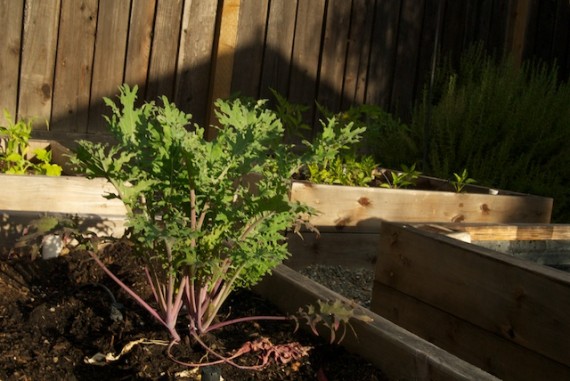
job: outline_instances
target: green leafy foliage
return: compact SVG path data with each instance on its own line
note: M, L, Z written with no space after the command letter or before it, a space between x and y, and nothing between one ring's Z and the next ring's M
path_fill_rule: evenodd
M468 173L466 168L462 170L461 174L453 173L454 178L451 182L452 185L455 191L455 192L460 193L463 191L466 185L476 183L476 180L473 179L468 177Z
M518 67L510 58L498 61L486 55L480 47L475 47L465 52L457 71L441 70L441 87L434 89L436 96L431 102L426 96L418 105L413 116L411 136L420 148L425 141L427 150L427 171L436 176L446 178L452 173L460 173L465 168L483 185L552 197L555 201L554 220L568 220L570 216L570 198L567 191L570 177L570 155L566 146L570 138L570 84L558 80L556 67L550 67L539 63L527 62Z
M409 167L405 165L402 165L402 171L381 171L382 176L386 182L381 182L381 187L386 188L404 188L408 187L413 186L421 174L421 172L416 170L416 163Z
M79 141L73 163L89 177L104 177L114 185L118 192L106 196L121 198L128 210L129 238L144 261L146 271L158 308L152 307L106 268L107 273L167 328L176 343L181 339L176 329L176 319L185 304L190 324L190 333L196 337L218 326L214 323L218 310L235 287L249 287L285 259L288 253L283 233L286 229L303 223L299 216L312 214L312 209L288 199L291 176L308 162L333 159L338 150L354 141L358 132L347 126L337 136L333 119L319 141L308 144L301 157L290 152L292 147L282 143L284 128L276 113L265 107L265 102L239 99L216 102L216 115L221 126L215 138L208 142L204 137L204 129L198 125L190 126L191 116L181 111L163 96L161 104L147 103L139 107L135 105L137 89L122 86L118 104L104 99L114 113L106 120L118 143L114 146L86 141Z
M312 182L324 184L348 185L353 186L361 186L365 187L370 185L375 178L376 170L378 166L372 157L368 156L358 159L350 155L338 156L331 161L323 164L313 162L308 164L307 168L309 172L309 178Z
M21 120L15 123L9 113L5 110L4 115L7 126L0 126L0 173L15 174L35 174L53 176L59 176L63 169L58 165L51 163L51 152L43 148L39 148L30 153L29 140L31 136L32 128L32 123ZM33 160L28 158L33 155Z

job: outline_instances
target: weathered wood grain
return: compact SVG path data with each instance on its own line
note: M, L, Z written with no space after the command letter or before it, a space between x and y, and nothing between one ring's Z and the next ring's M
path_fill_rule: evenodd
M297 11L297 0L272 0L270 4L267 29L266 44L263 61L263 68L260 87L260 96L267 99L272 97L270 88L287 97L289 90L289 80L292 67L292 63L290 59L293 48L293 41L295 33L295 23Z
M343 92L343 86L349 41L349 33L351 17L351 11L352 5L350 1L342 0L333 0L328 3L325 23L321 62L320 78L318 82L318 88L317 101L328 110L339 110L341 107L341 99Z
M176 71L176 67L178 59L178 51L180 40L180 33L182 21L182 0L172 0L168 1L158 1L155 15L152 45L150 57L145 99L156 102L158 98L165 96L169 99L173 99Z
M502 338L464 320L442 311L386 285L376 282L374 286L375 297L372 301L371 309L385 318L457 356L468 362L485 370L503 380L521 381L548 380L562 380L570 378L570 368Z
M228 0L223 2L222 11L220 21L218 39L216 47L213 69L212 82L210 91L212 103L219 99L226 99L230 97L234 58L237 40L237 34L241 2L240 0ZM214 106L211 102L209 112L208 125L218 125L214 111ZM216 129L209 128L207 132L208 138L213 138L216 134Z
M45 123L51 121L53 92L54 92L54 77L57 48L58 30L60 18L60 1L49 1L31 2L27 1L25 12L23 42L21 54L21 71L20 75L18 117L34 121L34 129L46 129Z
M238 93L248 97L259 98L259 88L260 84L267 23L267 17L269 4L269 0L242 0L241 2L236 46L240 48L235 49L233 72L237 74L232 76L231 93Z
M352 106L366 103L366 85L368 81L369 59L373 36L372 31L374 16L374 2L366 0L353 0L348 49L346 60L346 70L344 75L343 92L343 102L340 109L345 110Z
M125 82L131 86L138 86L143 97L146 92L146 85L150 59L150 54L152 42L152 36L154 28L154 18L156 6L156 0L137 0L132 3L130 18L128 40L125 67Z
M376 2L375 17L372 45L370 56L369 81L367 88L366 95L367 103L375 104L387 109L390 105L392 88L394 80L393 73L395 66L399 22L400 0L388 0Z
M318 215L311 217L311 223L320 229L341 231L344 227L353 227L362 232L372 232L380 227L382 220L414 222L480 222L495 223L518 222L549 223L551 214L552 199L532 196L516 195L498 195L461 193L404 189L369 188L315 184L303 182L293 182L291 193L292 200L303 202L320 211Z
M52 110L52 123L50 128L55 131L61 131L86 132L87 128L94 48L98 4L98 0L62 0L61 15L57 46L57 55L55 73L55 80Z
M412 226L386 222L382 224L380 250L377 261L375 278L377 282L397 290L422 302L481 328L488 332L562 364L570 367L570 341L564 339L570 336L570 325L567 320L570 315L570 274L487 249L441 236L435 233L423 231ZM375 292L372 299L381 297ZM431 335L445 334L437 331Z
M184 2L180 47L178 58L177 76L174 101L180 109L193 115L193 121L202 126L207 123L205 110L208 110L210 104L208 95L209 91L209 81L212 64L218 1L214 0L193 0Z
M317 85L317 78L319 66L319 58L321 51L321 31L323 26L325 14L325 0L314 0L312 1L300 1L298 4L297 16L296 20L292 55L291 56L292 70L290 74L289 87L289 98L291 102L306 105L309 109L304 113L305 121L311 124L314 114Z
M23 20L24 0L0 2L0 23L3 27L3 31L0 35L0 54L2 62L0 65L0 90L0 109L9 112L12 117L16 119L16 107L18 96L18 84L20 60L20 54L22 43L21 35L22 35ZM1 124L4 125L4 121L2 120Z
M130 5L128 1L116 2L107 0L99 2L99 7L97 23L97 37L95 43L95 49L88 121L87 132L92 133L109 133L103 115L110 115L110 109L103 103L103 97L113 98L118 92L119 86L123 84L124 80L125 61L128 29L128 23L124 22L129 18Z
M355 313L365 316L370 322L354 319L349 320L357 336L347 334L342 344L350 351L360 355L382 370L390 379L399 380L481 380L497 380L493 376L435 346L381 317L361 307L356 307ZM273 271L272 275L264 279L255 289L259 294L268 299L284 312L293 313L309 304L315 304L317 300L328 301L340 300L350 305L350 301L340 295L292 270L286 266L282 265ZM326 337L327 332L320 332Z

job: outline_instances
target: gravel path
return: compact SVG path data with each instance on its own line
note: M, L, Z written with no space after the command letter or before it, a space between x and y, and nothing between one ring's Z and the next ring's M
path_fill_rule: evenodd
M342 295L349 299L353 300L366 308L370 308L370 303L374 277L374 271L371 269L357 268L359 269L346 268L342 266L313 265L305 268L298 272L317 282Z

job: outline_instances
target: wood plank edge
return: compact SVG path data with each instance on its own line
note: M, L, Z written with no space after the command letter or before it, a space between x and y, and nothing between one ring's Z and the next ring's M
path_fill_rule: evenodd
M357 335L356 338L348 334L342 344L350 351L358 354L369 361L391 377L396 379L409 378L420 380L498 380L495 377L428 342L374 313L361 307L356 307L356 313L371 318L373 322L369 323L356 319L352 319L351 323ZM325 287L296 272L284 265L280 265L273 272L272 276L267 277L260 283L253 290L270 301L283 311L292 313L309 303L314 303L318 300L340 300L350 304L349 300Z

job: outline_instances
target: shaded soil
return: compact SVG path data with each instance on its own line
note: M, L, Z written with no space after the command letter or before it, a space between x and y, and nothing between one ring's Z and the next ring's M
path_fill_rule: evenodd
M163 343L169 341L166 332L104 273L86 253L76 252L55 259L30 261L26 258L0 259L0 380L186 380L199 379L199 371L189 372L184 378L179 372L193 370L169 360ZM386 380L381 372L362 359L347 352L341 347L328 344L316 337L302 332L293 333L293 326L287 323L260 323L245 323L218 331L215 336L204 338L217 350L230 352L245 342L265 337L275 344L295 342L311 347L309 355L287 364L273 364L260 371L245 371L224 364L220 368L224 380L350 380L369 381ZM109 251L102 256L106 264L127 283L144 295L148 295L139 265L115 247L112 255ZM228 302L222 315L234 317L255 314L280 315L273 306L248 291L239 291ZM199 361L205 359L203 350L186 337L184 342L173 349L177 358L187 361ZM85 361L98 353L119 354L126 344L137 341L141 342L115 361L100 365L89 364ZM109 290L121 305L122 320L111 320L112 299ZM252 364L258 359L252 354L242 360Z

